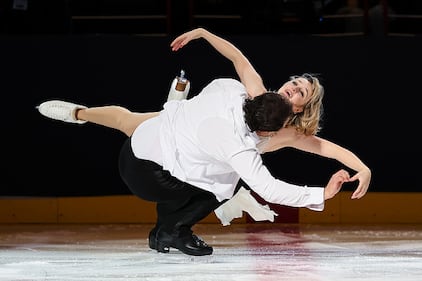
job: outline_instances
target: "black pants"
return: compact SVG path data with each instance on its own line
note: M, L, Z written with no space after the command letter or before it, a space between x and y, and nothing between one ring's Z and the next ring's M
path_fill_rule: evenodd
M134 155L130 143L130 138L124 144L121 150L119 158L119 171L123 180L130 190L137 196L145 200L157 202L157 218L156 229L162 229L169 233L190 231L192 226L207 216L224 202L218 202L214 194L181 181L174 177L167 171L163 170L163 167L151 161L138 159Z

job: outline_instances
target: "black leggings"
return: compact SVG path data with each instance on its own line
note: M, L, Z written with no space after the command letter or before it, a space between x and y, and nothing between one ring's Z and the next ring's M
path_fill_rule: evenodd
M189 231L192 226L204 218L224 202L218 202L214 194L181 181L173 176L159 165L151 161L139 159L134 156L131 146L129 137L125 142L120 152L119 161L119 170L121 177L133 194L145 200L157 202L157 221L156 228L162 228L169 232L174 231L175 227L180 228L184 228Z

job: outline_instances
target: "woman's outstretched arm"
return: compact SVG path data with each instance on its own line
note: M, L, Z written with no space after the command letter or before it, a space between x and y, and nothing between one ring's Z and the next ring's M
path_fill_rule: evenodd
M327 158L334 159L356 172L350 179L350 181L358 181L359 183L352 195L351 199L358 199L363 197L367 192L371 179L371 171L356 154L345 148L332 142L317 136L302 136L293 141L288 145L300 150L320 155Z
M210 32L203 28L197 28L182 34L173 40L170 45L173 51L177 51L186 45L192 40L202 38L206 40L211 45L222 55L232 62L241 81L244 85L250 97L254 97L262 94L267 91L262 79L250 62L238 48L228 41Z

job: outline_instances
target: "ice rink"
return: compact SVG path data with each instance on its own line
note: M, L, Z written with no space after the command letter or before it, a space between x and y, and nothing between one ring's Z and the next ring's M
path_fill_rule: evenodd
M214 248L214 253L209 256L196 257L186 255L172 248L168 254L158 253L149 249L147 238L152 225L138 224L113 224L107 225L85 224L54 224L50 225L38 224L0 225L0 280L77 280L81 281L130 280L232 281L264 281L299 280L316 281L363 280L368 281L379 280L422 281L422 225L310 225L263 223L255 224L233 224L229 226L223 226L216 224L200 224L194 227L194 232Z

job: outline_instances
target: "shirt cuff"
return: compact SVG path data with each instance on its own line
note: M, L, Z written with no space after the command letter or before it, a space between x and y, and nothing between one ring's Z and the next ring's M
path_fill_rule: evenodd
M309 199L310 202L316 202L305 206L309 209L315 211L323 211L325 206L324 193L324 188L320 187L307 187L307 189L309 192L310 198L309 196L310 201Z

